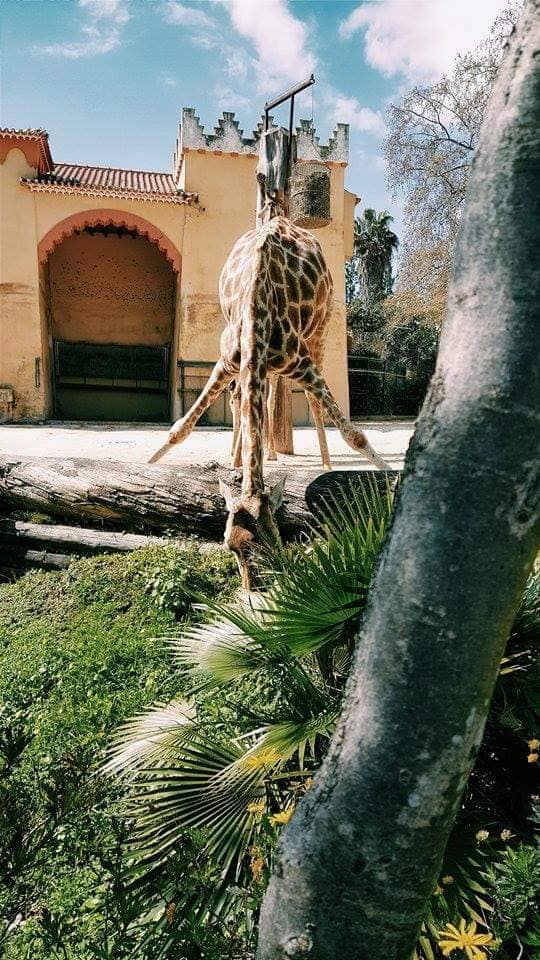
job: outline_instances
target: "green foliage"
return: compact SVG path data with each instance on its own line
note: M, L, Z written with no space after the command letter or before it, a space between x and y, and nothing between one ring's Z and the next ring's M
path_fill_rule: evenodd
M176 617L180 618L190 611L194 601L201 602L214 597L227 597L236 586L236 566L232 555L225 551L199 552L195 545L191 549L175 550L163 550L159 557L159 561L151 570L145 586L158 606L175 613Z
M372 352L378 356L380 352L379 346L381 334L386 324L386 318L379 302L372 303L357 297L348 304L346 313L347 329L350 335L352 352L358 354L364 354Z
M417 371L424 379L428 379L432 374L435 367L439 338L437 329L432 325L426 322L420 317L413 317L403 322L389 326L385 331L383 342L383 357L388 363Z
M105 743L118 722L148 706L158 696L173 698L182 691L183 675L173 671L157 635L169 632L175 626L177 610L155 602L145 587L157 570L175 568L186 598L193 588L208 592L223 588L224 562L222 553L205 555L173 547L142 550L132 554L75 561L62 573L30 572L14 583L0 584L0 955L8 960L113 960L155 960L165 949L168 959L234 957L236 933L212 924L203 932L188 913L174 924L167 922L174 909L164 893L170 879L167 873L152 879L155 910L150 916L138 890L126 872L123 854L127 824L116 815L117 791L113 783L96 776ZM202 853L202 838L187 831L181 841L174 866L194 897L213 887L215 870ZM199 615L185 598L181 613L185 618Z
M509 846L489 867L486 875L492 890L494 910L493 929L503 943L522 941L529 946L540 947L540 852L539 847L521 843L513 849Z
M358 275L361 295L365 302L374 304L390 294L392 286L392 257L399 244L397 236L390 228L393 219L387 211L377 212L371 208L366 208L361 216L355 220L354 237L354 249L358 267Z
M119 729L113 741L108 768L124 780L124 809L134 824L129 852L140 872L142 891L146 878L170 864L187 829L201 829L205 849L219 872L211 898L190 902L201 922L216 914L237 923L240 912L245 916L248 943L271 864L275 840L320 764L339 715L342 694L371 576L391 516L392 494L373 487L364 498L352 491L348 502L326 503L325 518L309 543L285 547L263 557L265 593L251 606L209 603L206 623L188 627L170 643L177 665L190 675L186 698L141 715ZM534 943L538 921L532 907L538 887L527 818L532 788L529 738L535 736L538 681L537 641L540 577L531 577L514 625L486 729L485 740L447 848L438 885L431 900L417 951L419 959L437 960L439 931L463 917L477 922L480 931L490 925L500 941L500 960L511 960L511 942ZM168 896L181 901L182 893L171 887ZM499 767L511 755L508 771ZM507 840L517 843L515 855Z
M252 913L258 904L257 878L268 871L271 851L280 824L286 820L321 759L336 722L359 619L363 610L374 565L391 514L392 495L388 487L382 494L373 482L367 495L351 490L348 500L326 504L325 518L309 544L286 546L266 557L266 591L254 606L208 603L211 621L188 628L170 643L178 665L191 676L187 699L157 707L122 726L115 736L107 769L122 776L125 786L125 811L134 824L130 853L143 875L153 873L169 863L185 830L197 827L205 833L205 849L219 867L221 878L211 899L196 904L203 918L211 914L233 915L248 904ZM182 891L171 892L176 900Z

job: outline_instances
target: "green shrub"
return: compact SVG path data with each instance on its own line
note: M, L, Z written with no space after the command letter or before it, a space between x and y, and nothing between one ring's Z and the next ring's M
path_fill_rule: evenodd
M226 958L233 939L218 929L190 933L189 922L173 936L166 918L175 909L158 898L164 877L155 877L157 914L165 919L156 925L155 916L144 919L137 887L125 873L122 856L127 826L116 814L116 792L113 783L95 775L110 731L122 720L158 699L176 697L183 691L183 674L172 670L169 656L156 636L169 634L180 614L187 622L197 616L192 603L194 590L210 595L236 585L231 559L220 552L199 555L195 548L185 551L173 547L144 549L135 553L74 561L65 572L30 572L13 584L0 584L0 956L10 960L113 960L156 960L166 947L168 958ZM201 853L202 841L196 834L185 834L174 866L197 894L213 883L212 869ZM183 597L182 604L155 601L147 584L164 570L178 579L170 596Z

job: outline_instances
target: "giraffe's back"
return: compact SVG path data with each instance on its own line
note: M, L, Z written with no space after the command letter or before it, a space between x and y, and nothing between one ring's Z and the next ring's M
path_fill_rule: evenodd
M309 232L295 226L284 217L276 217L263 226L244 234L235 245L223 269L220 279L220 298L223 312L228 324L240 335L240 328L253 293L253 282L262 283L264 296L271 320L271 329L269 339L269 358L287 355L287 345L297 339L306 342L319 338L324 327L332 295L332 280L319 243ZM255 266L260 276L255 278Z

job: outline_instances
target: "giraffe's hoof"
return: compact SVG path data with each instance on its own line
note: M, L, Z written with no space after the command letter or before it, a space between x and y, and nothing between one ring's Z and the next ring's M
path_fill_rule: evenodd
M332 471L332 467L331 463L327 462L329 463L323 463L323 470L329 472L327 471Z

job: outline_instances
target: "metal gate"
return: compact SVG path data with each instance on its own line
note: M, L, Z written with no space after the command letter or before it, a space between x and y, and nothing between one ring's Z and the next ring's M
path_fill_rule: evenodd
M170 344L160 346L95 343L55 339L53 343L55 414L63 419L86 420L167 420L169 416L169 378Z
M201 393L216 363L209 361L196 361L178 360L180 409L182 416L186 413ZM232 426L232 414L229 403L229 391L225 390L202 416L198 422L198 426ZM293 387L292 392L293 414L293 421L295 425L305 425L311 423L309 408L302 389Z
M351 417L359 418L385 416L406 417L415 417L420 409L428 384L413 372L388 367L384 361L374 358L359 356L350 356L348 360L349 366L349 393Z

